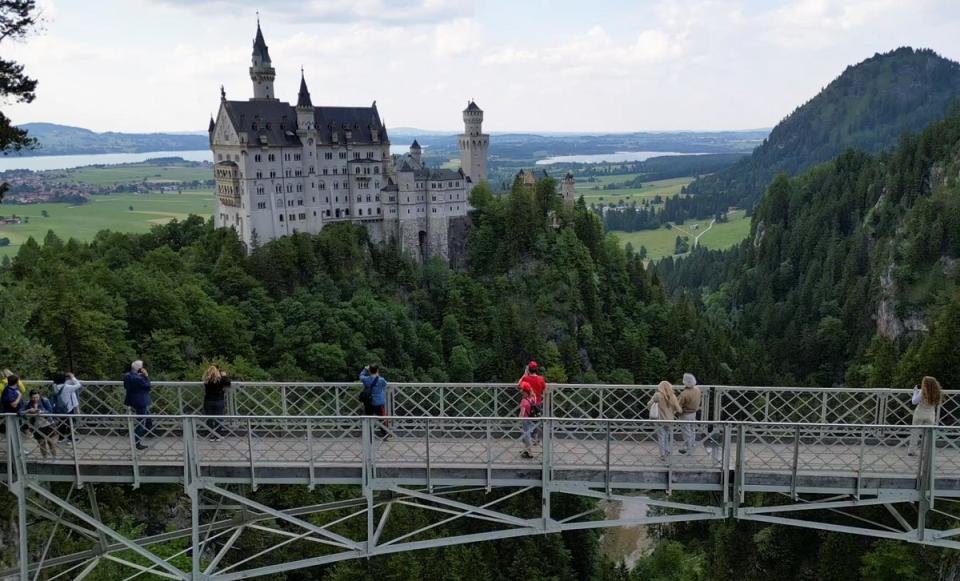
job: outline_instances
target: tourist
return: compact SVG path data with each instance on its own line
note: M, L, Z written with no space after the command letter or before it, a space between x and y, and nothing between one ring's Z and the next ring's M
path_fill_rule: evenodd
M696 416L701 407L703 397L694 375L690 373L684 373L682 380L685 388L681 391L678 399L681 409L680 419L686 422L691 422L682 424L681 428L684 443L682 448L679 451L680 454L687 454L688 450L692 452L696 444L696 421Z
M528 364L525 369L523 374L518 382L518 387L522 389L522 384L525 382L531 386L538 403L543 405L547 386L544 377L542 376L540 367L536 361L532 360Z
M219 365L213 364L206 371L203 376L204 394L203 410L206 416L224 416L226 411L225 390L230 387L231 382L227 374L220 369ZM221 420L214 418L208 418L207 425L210 431L209 437L210 441L221 441L224 432Z
M75 415L79 413L79 402L78 393L83 387L82 383L71 373L58 372L53 375L51 393L54 413L60 415ZM70 421L62 417L58 423L58 432L67 445L72 445L72 440L70 436Z
M37 390L31 390L28 400L21 405L20 414L27 418L27 423L40 449L43 458L47 458L48 450L52 458L56 460L57 450L57 443L59 436L53 418L46 417L53 413L53 408L49 400L41 397Z
M375 416L386 417L386 399L387 381L380 374L379 366L372 364L364 368L361 372L359 378L363 386L360 396L364 408L363 415L368 416ZM388 420L384 419L381 426L377 430L377 436L387 439L389 435L386 429L389 425Z
M131 365L131 371L124 375L123 381L126 393L124 404L130 408L130 413L141 417L137 419L134 433L136 450L144 450L148 447L142 441L153 428L152 421L149 417L151 401L151 384L148 373L141 360L136 360Z
M942 389L936 378L929 376L924 376L919 386L914 386L914 391L910 402L916 406L912 418L912 425L917 426L928 426L937 424L938 407L943 401ZM921 430L913 429L910 436L908 454L913 457L917 453Z
M521 387L522 396L520 404L520 417L523 418L522 425L522 434L521 438L524 448L521 457L528 459L532 458L531 450L537 438L537 434L538 430L536 421L532 419L540 416L542 411L542 406L537 400L536 395L530 383L522 382Z
M666 381L662 381L648 404L652 418L664 422L657 427L660 461L666 461L672 451L673 427L665 421L673 421L682 410L673 389L672 384Z
M23 400L22 394L19 388L19 378L15 375L11 373L3 377L3 389L0 395L0 408L4 414L19 413L20 407ZM5 433L6 429L6 421L5 418L0 426L0 433ZM4 370L5 373L10 370Z

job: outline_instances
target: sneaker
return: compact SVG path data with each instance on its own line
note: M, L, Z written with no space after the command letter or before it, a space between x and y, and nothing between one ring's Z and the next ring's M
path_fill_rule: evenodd
M137 445L136 443L136 449L140 451L142 451L148 449L148 447L142 444L138 443Z
M678 451L680 455L685 455L688 453L687 449L683 448Z
M533 457L528 451L524 451L521 453L521 457L525 459L532 459Z
M212 433L208 438L209 441L214 442L218 442L222 441L223 438L219 435L218 434Z

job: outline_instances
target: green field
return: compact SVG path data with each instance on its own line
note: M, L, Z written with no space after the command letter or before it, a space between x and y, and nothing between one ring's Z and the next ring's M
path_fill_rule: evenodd
M7 205L0 206L0 215L16 215L29 218L29 223L18 225L0 225L0 238L10 238L11 246L0 247L0 256L16 254L20 245L31 236L41 242L48 231L52 230L63 240L74 238L85 241L93 238L98 231L107 229L132 233L147 232L153 225L165 223L173 219L185 219L191 214L197 214L206 218L213 214L215 207L213 190L186 191L182 194L172 193L158 194L125 194L93 196L88 204L77 206L62 204ZM43 210L48 211L49 217L42 217Z
M68 170L50 171L48 175L59 175L69 181L106 186L120 183L145 182L159 183L204 180L212 179L212 170L208 167L195 167L179 165L158 165L142 163L144 164L127 164L103 167L91 166Z
M675 247L676 237L685 235L689 237L692 243L696 236L709 226L710 220L705 221L689 221L680 227L668 229L663 228L633 232L623 232L619 231L611 232L619 239L622 244L631 243L635 250L639 252L640 246L646 246L649 259L654 260L673 255ZM749 235L751 221L745 214L744 210L737 210L730 213L728 222L714 225L700 237L698 244L711 249L724 249L734 246Z
M587 205L593 204L616 205L621 199L627 201L638 201L644 199L651 199L659 195L665 198L674 196L679 194L682 188L693 181L694 177L685 177L645 182L642 188L630 188L610 190L594 190L594 185L602 188L605 183L628 181L638 174L624 174L620 175L596 177L598 181L590 183L586 182L577 182L577 195L582 195Z

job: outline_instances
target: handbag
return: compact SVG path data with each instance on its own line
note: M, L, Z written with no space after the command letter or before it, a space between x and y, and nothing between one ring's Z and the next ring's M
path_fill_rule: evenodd
M659 410L659 404L656 400L652 400L648 411L648 415L649 419L654 420L658 420L660 415Z

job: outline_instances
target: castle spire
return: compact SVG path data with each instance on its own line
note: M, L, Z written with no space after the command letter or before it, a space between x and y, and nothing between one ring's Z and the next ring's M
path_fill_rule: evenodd
M312 108L312 103L305 79L303 67L301 67L301 79L298 97L297 106L299 108Z
M215 127L215 122L212 114L211 114L208 127L208 132L211 133L214 131Z
M254 99L274 99L274 93L273 85L276 74L276 70L272 66L267 46L261 29L258 14L257 23L257 30L253 44L252 61L250 69L250 77L253 82L254 94Z
M259 57L264 63L270 63L271 61L266 43L260 26L259 15L257 18L257 29L253 47L253 57Z

